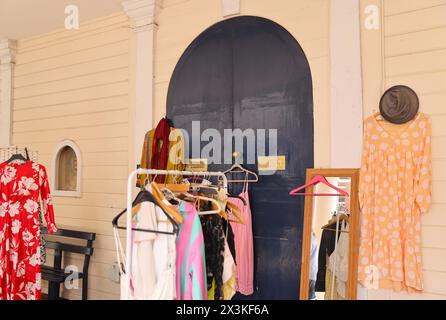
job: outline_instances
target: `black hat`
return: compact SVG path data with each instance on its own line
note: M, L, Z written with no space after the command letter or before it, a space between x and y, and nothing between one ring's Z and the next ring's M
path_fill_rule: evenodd
M406 123L411 120L417 115L419 108L419 100L417 94L410 88L406 86L402 85L398 85L390 88L384 93L380 101L380 112L384 119L392 123L397 124L402 124Z

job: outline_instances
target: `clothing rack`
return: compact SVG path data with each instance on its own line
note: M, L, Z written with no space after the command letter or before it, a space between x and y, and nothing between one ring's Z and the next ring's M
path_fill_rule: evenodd
M30 149L25 147L21 148L20 148L16 146L8 146L10 147L0 148L0 163L7 161L14 154L18 153L22 154L25 158L29 158L30 160L34 162L38 162L38 151L33 151Z
M131 247L132 223L132 192L134 184L133 181L137 175L174 175L191 176L220 177L223 182L223 186L224 190L228 191L228 182L227 178L223 172L215 172L193 171L165 170L149 169L144 169L140 168L131 172L128 178L127 189L127 200L126 223L126 251L125 274L125 293L124 300L129 300L130 292Z

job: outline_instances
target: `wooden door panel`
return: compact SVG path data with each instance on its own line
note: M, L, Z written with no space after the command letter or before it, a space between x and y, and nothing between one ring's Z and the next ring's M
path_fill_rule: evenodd
M299 289L303 212L303 198L287 196L290 189L305 182L305 169L313 166L313 109L311 73L305 55L296 40L283 28L270 20L256 17L243 16L225 20L208 29L195 40L184 53L174 72L169 88L167 104L167 116L173 120L176 127L184 128L190 132L192 120L200 120L202 128L214 128L223 133L223 129L266 129L266 145L268 145L268 129L277 129L277 154L286 156L286 170L269 176L263 175L258 183L250 184L250 194L255 244L255 293L249 299L298 299ZM242 153L246 167L257 172L257 163L247 164L247 147L245 143ZM230 166L224 164L210 166L209 170L220 170ZM241 192L242 184L229 188L234 193ZM247 298L238 294L234 298L241 299Z

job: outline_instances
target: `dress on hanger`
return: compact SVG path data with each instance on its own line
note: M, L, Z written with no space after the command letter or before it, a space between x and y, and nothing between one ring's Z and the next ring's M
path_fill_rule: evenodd
M230 249L230 248L227 240L225 236L225 248L223 266L223 271L222 278L223 284L222 286L223 300L231 300L234 295L235 295L236 291L236 266L235 261ZM212 283L212 287L208 291L208 300L214 300L215 284L215 279Z
M204 242L202 229L199 217L194 206L186 201L181 201L178 208L184 219L182 225L181 223L176 245L177 254L176 267L176 300L207 300L207 286L206 267Z
M28 161L23 164L3 162L0 166L0 295L0 300L39 300L41 295L40 227L39 214L39 197L42 203L42 210L50 233L57 231L47 175L45 168L41 165L32 161Z
M206 269L208 285L208 296L209 296L216 300L220 300L224 299L223 290L223 276L225 252L225 238L222 220L224 220L218 215L202 215L200 218L202 226L205 246ZM210 289L214 292L209 293Z
M334 251L336 240L336 223L334 223L333 230L324 229L322 232L318 253L318 267L316 283L315 288L316 292L326 292L326 278L327 269L326 267L328 262L327 257L330 257ZM341 228L341 224L339 224L338 229L340 232ZM341 234L339 231L338 236L338 241Z
M335 273L335 283L334 285L338 295L343 298L346 298L346 290L348 278L349 264L349 238L350 240L349 231L349 226L348 222L344 220L340 222L341 231L339 236L338 241L335 252L329 257L330 270Z
M132 231L132 238L131 253L132 251L130 282L130 293L129 298L135 300L174 300L176 296L175 282L176 254L176 235L162 234L152 232ZM165 223L166 217L162 209L151 202L145 200L141 205L138 211L133 218L132 223L133 228L172 232L173 227L170 222ZM121 275L121 297L125 297L125 274L124 270L125 256L118 230L115 226L114 231L114 237L117 253L117 257Z
M367 287L370 283L376 283L382 288L412 291L423 291L423 284L421 247L421 214L428 212L431 201L431 122L424 114L418 113L414 120L398 132L391 132L380 124L373 115L364 121L364 139L359 194L362 213L359 261L359 280L362 285Z
M235 248L236 254L235 259L237 266L237 291L244 295L250 295L254 293L254 250L252 224L252 216L249 199L248 186L248 182L245 181L243 189L239 196L245 200L246 204L245 206L242 200L237 198L229 198L228 201L234 204L239 208L244 224L234 222L230 222L234 234Z
M326 260L326 264L327 262L326 269L325 280L326 286L326 290L324 296L324 300L346 300L344 297L339 294L337 289L336 288L337 277L335 275L335 279L333 283L333 275L329 261L329 257L327 255Z
M311 235L310 256L310 262L309 283L309 299L311 300L315 300L316 298L316 293L315 295L316 290L315 286L316 284L318 268L318 245L315 233L312 230Z
M132 231L132 238L131 291L133 299L151 300L157 281L155 268L154 241L158 238L158 234L151 232L146 232ZM133 218L133 227L140 229L157 230L156 205L147 201L146 202L142 202L140 208ZM164 259L168 252L164 252L164 255L155 258L158 259Z

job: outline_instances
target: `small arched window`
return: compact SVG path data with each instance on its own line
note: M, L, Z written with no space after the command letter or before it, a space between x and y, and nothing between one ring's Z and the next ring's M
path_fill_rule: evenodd
M81 197L81 157L80 150L74 142L70 140L64 140L57 147L53 159L52 167L53 169L53 180L52 193L56 196L77 197Z

